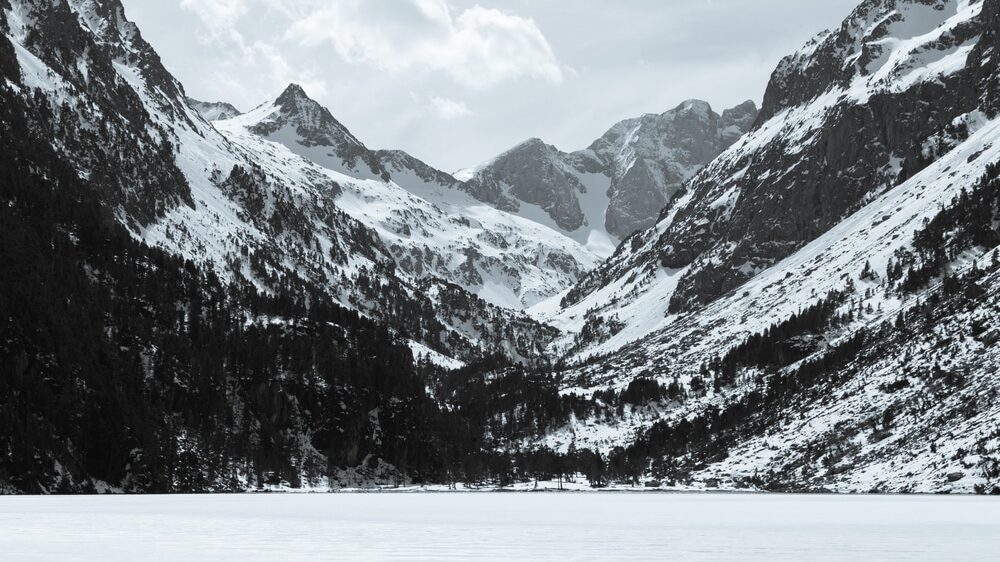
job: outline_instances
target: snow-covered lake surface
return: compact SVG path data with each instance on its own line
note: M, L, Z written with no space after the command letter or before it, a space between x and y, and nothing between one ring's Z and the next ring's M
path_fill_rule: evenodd
M614 560L618 559L703 560L996 560L1000 549L1000 498L976 497L790 496L713 494L601 493L413 494L356 494L184 496L0 497L0 558L7 560L488 560Z

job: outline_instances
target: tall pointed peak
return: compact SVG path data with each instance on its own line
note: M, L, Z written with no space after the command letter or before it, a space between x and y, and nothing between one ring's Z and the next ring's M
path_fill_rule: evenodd
M391 177L374 153L370 150L341 123L334 117L328 108L310 97L300 85L292 83L272 102L267 102L248 114L248 118L243 120L250 131L261 136L268 137L285 127L294 130L295 136L285 135L281 142L294 152L329 169L364 179L381 179L388 182ZM328 147L334 150L312 151L316 147Z
M304 96L308 97L305 92L301 85L294 83L290 83L286 88L283 93L283 95L295 95Z
M279 105L283 105L287 102L292 102L302 100L314 101L306 94L304 89L299 85L295 83L291 83L276 100Z

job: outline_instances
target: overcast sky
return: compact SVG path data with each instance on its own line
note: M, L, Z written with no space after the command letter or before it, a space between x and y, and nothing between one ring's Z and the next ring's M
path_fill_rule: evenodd
M617 121L645 113L666 111L688 98L706 99L719 111L748 99L761 100L769 75L781 57L797 49L818 31L838 26L859 0L361 0L123 0L126 10L193 98L228 101L245 111L280 93L289 82L299 83L371 148L400 148L446 171L472 166L528 138L536 136L567 151L585 147Z

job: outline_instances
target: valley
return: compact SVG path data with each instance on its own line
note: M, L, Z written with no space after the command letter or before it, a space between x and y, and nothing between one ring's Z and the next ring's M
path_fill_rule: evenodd
M199 492L425 486L502 489L568 481L594 488L1000 494L1000 104L1000 0L865 0L836 28L821 33L775 68L766 91L720 113L700 99L615 124L585 149L569 152L530 138L485 163L451 174L392 147L370 148L297 83L244 113L229 103L191 100L117 0L0 0L0 130L2 137L0 344L1 491L6 492Z

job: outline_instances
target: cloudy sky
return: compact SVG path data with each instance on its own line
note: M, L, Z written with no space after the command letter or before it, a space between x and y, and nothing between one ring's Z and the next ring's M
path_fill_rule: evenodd
M280 93L289 82L299 83L372 148L401 148L448 172L476 164L530 137L539 137L565 150L584 148L618 120L650 112L662 112L691 97L707 100L719 111L748 99L759 101L775 63L819 31L837 26L859 0L404 0L123 0L126 10L193 97L212 101L225 100L245 111Z

